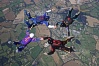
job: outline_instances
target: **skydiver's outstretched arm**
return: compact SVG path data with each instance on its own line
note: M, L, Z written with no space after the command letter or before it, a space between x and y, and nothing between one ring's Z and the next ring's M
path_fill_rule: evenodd
M50 24L46 21L43 21L44 24L49 28L56 28L56 26L52 25L48 25Z
M53 11L51 10L47 10L44 14L43 16L47 16L49 12Z
M58 22L57 21L56 26L61 25L62 22Z
M56 26L52 25L48 25L48 28L56 28Z
M32 42L37 42L43 39L41 38L34 38L33 37Z
M45 12L43 16L45 17L45 15L46 17L48 13Z
M44 40L49 39L53 39L50 37L43 37Z
M43 21L43 25L44 24L47 26L49 26L49 23L47 21Z
M29 35L31 33L28 31L31 31L27 29L26 31L26 35Z
M68 36L70 37L67 37L66 41L68 42L72 40L74 37L72 36Z

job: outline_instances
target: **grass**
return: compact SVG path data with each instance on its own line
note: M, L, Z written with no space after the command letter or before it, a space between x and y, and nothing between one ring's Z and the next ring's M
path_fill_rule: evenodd
M26 33L23 31L22 31L19 36L18 39L21 40L25 37Z
M66 46L71 47L73 45L72 42L68 42L66 45Z
M89 3L93 6L89 7L88 8L88 4L85 4L81 6L81 10L89 10L89 12L85 12L86 14L98 19L99 19L98 16L99 18L98 12L99 14L99 9L98 5L99 5L97 2L96 2Z
M23 0L14 0L13 3L10 4L9 7L15 7L15 6L20 4L22 1Z
M89 66L89 62L91 62L92 59L92 54L90 53L92 51L95 50L96 47L96 41L93 36L92 36L93 32L95 32L96 30L94 30L93 28L90 27L87 27L87 30L86 31L87 31L91 34L88 35L85 34L85 32L81 32L81 35L82 37L78 38L80 40L81 43L81 45L78 45L78 44L74 43L75 48L80 52L82 53L81 55L78 55L79 59L83 62L83 64L86 64L86 66ZM94 30L94 31L93 30ZM98 31L98 30L97 30ZM98 33L97 34L98 34ZM83 52L82 52L83 51Z
M81 59L80 59L84 64L89 65L89 63L88 58L87 58L83 55L81 55Z
M10 66L20 66L16 63L12 63L12 65Z
M31 66L34 60L30 55L26 55L25 58L21 59L22 64L24 66L26 65L26 66ZM26 59L24 60L24 59ZM26 61L25 61L26 60Z
M95 18L98 18L99 17L97 13L98 12L90 12L90 15Z
M97 66L99 66L99 58L97 58Z
M97 28L93 28L93 35L95 35L99 36L99 29Z
M91 56L90 51L83 49L84 50L83 53L78 56L80 60L82 63L87 65L88 66L89 66L89 62L91 62L92 58L92 54Z
M35 35L36 29L37 28L32 28L30 32L30 33L34 33Z
M16 31L15 35L16 34L18 36L19 36L22 30L21 31L22 25L23 24L18 24L15 29Z
M80 7L82 9L80 10L84 10L88 8L89 8L88 4L85 4Z
M32 42L28 44L28 48L30 48L34 47L38 45L37 42Z
M33 59L36 59L39 54L41 51L41 49L39 45L35 46L33 49L32 48L30 52L32 53L30 54Z
M83 35L83 38L79 41L81 41L81 47L85 49L90 50L90 51L95 49L96 43L95 39L91 36L89 35Z
M0 50L2 50L2 46L0 44Z
M40 53L38 62L40 63L36 66L56 66L53 58L51 57L53 56L47 55L42 54L45 52L48 52L48 49L47 48L43 50L44 51Z
M5 52L4 52L0 54L0 56L4 56L7 57L7 53Z
M2 11L0 11L0 17L4 16L4 15Z
M87 26L89 27L87 27L85 32L90 32L88 33L93 34L93 27Z
M45 63L43 63L43 66L45 65L48 66L55 66L55 63L52 57L50 56L43 56L42 59L43 59Z
M9 47L7 45L3 45L5 46L2 46L4 51L8 50Z

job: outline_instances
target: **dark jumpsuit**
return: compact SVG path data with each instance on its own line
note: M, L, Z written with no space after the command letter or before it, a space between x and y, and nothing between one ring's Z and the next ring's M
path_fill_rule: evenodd
M74 51L71 46L70 48L66 47L65 48L65 44L67 44L67 40L63 41L57 40L52 39L54 38L48 37L44 37L44 40L48 39L48 44L50 44L51 45L50 50L51 51L46 54L51 55L52 54L56 51L54 50L57 49L64 51L73 52Z
M69 25L71 25L75 20L76 19L78 18L79 14L74 15L74 17L71 17L71 13L73 9L73 7L68 13L68 14L65 19L61 22L58 22L57 21L56 26L60 25L60 27L68 27L68 32L69 30ZM69 36L70 36L70 35L69 34Z

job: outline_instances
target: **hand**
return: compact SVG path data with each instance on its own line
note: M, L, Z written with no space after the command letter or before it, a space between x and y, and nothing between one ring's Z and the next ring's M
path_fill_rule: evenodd
M42 54L47 55L48 55L46 52Z
M28 31L32 29L31 28L27 28Z
M40 40L45 40L42 38L40 38Z
M54 26L54 29L58 28L56 27L58 26Z
M53 10L48 10L45 12L51 12Z
M50 10L54 11L56 9L54 8Z
M67 52L70 53L72 52Z
M28 28L30 30L33 28Z

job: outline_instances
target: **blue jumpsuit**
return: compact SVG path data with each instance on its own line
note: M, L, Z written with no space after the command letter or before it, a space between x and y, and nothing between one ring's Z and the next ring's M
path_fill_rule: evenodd
M26 13L28 12L25 10L24 11L25 15L34 23L31 23L35 26L39 24L46 24L44 25L49 26L49 23L47 21L49 20L50 16L47 16L47 13L45 11L44 15L40 16L36 16L35 18L32 18L30 13ZM24 22L29 26L32 25L27 21Z

